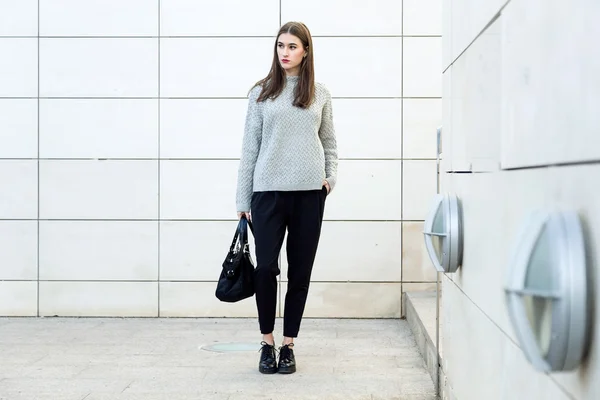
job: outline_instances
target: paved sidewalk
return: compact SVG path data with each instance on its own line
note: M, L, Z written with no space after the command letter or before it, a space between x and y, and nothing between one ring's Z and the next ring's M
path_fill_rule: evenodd
M262 375L257 371L259 334L256 321L252 319L216 319L0 318L0 399L5 400L168 400L242 400L265 399L298 400L386 400L390 399L435 400L435 391L407 323L403 320L334 320L304 319L295 350L299 371L291 375ZM249 347L246 351L224 352L206 351L202 346L229 343ZM281 341L281 320L277 319L276 340Z

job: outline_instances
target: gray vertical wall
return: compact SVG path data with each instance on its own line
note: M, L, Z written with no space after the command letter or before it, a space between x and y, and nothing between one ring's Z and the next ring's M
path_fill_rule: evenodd
M464 263L457 273L443 276L443 368L447 377L445 397L463 400L524 399L600 399L600 309L596 306L593 312L593 337L589 355L581 367L573 372L545 374L537 372L527 362L520 348L506 310L504 292L509 257L522 223L529 213L540 208L568 209L578 212L586 228L593 292L596 303L600 287L598 264L600 248L600 188L600 136L598 132L600 97L600 53L598 49L600 3L589 0L562 1L498 0L483 2L464 0L444 0L444 62L443 124L444 128L443 191L456 193L462 202L464 213Z

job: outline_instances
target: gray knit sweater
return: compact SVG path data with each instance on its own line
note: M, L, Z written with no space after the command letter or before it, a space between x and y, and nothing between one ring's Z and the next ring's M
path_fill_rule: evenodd
M250 211L252 193L262 191L291 191L318 190L322 188L324 178L328 182L332 191L335 185L337 174L338 154L332 115L331 96L323 84L315 83L315 99L309 108L303 109L293 106L294 90L299 77L287 77L285 86L281 94L275 99L257 103L257 99L261 90L260 86L253 88L250 93L238 177L236 200L237 211L244 212Z

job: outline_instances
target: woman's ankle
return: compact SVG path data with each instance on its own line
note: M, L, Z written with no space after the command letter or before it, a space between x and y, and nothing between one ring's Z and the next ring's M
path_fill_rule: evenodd
M272 333L270 334L263 334L263 341L270 345L274 346L274 337Z

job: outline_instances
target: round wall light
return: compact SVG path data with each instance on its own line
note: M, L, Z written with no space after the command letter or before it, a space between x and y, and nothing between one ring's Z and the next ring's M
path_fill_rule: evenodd
M572 370L579 365L584 356L589 331L587 273L584 238L580 220L575 212L551 212L540 211L532 214L518 236L508 268L508 279L505 287L506 301L509 315L522 349L529 362L538 370L543 372Z
M429 256L436 270L440 272L447 272L451 273L456 271L462 263L463 239L462 208L459 200L455 195L449 194L441 194L436 196L424 225L424 231L423 231L425 243Z

